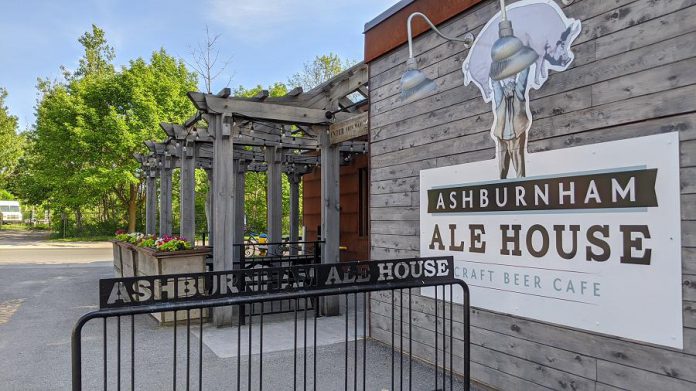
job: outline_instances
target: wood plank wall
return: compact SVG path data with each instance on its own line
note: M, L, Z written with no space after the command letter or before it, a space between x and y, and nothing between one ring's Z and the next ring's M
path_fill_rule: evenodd
M529 153L674 131L680 133L684 351L623 340L564 327L477 309L472 310L472 369L475 380L501 390L567 389L572 390L696 390L696 21L696 0L577 0L565 9L567 16L582 20L583 29L573 48L576 58L571 70L552 74L542 90L530 92L535 120L529 135ZM473 85L464 88L461 64L467 53L455 42L446 42L431 32L416 39L414 49L420 67L439 84L439 93L404 107L399 100L399 78L405 69L406 45L370 63L371 259L385 259L419 255L419 170L494 158L495 145L489 134L493 114ZM414 354L427 359L434 349L425 342L433 339L432 300L420 297L414 300ZM498 1L488 0L441 26L445 34L462 35L469 30L476 34L497 11ZM391 340L389 315L391 299L388 294L375 294L371 300L371 336L387 343Z

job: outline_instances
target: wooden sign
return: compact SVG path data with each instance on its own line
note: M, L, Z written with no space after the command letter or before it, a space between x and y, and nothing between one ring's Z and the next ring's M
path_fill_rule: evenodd
M332 144L335 144L362 136L368 134L368 113L366 112L344 121L332 124L329 128L330 134L330 139Z

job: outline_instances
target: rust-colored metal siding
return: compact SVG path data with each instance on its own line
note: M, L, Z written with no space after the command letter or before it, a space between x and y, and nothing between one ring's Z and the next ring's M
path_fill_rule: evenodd
M369 235L359 236L359 169L368 167L368 155L357 156L351 164L341 167L340 172L340 245L348 249L341 251L341 261L356 260L367 260L369 255ZM317 228L321 223L321 180L320 169L316 168L313 172L303 176L303 223L306 228L306 240L311 241L317 239Z
M421 12L428 16L435 25L444 22L479 3L484 0L417 0L398 11L380 23L365 32L364 61L369 62L385 54L407 42L406 22L410 14L414 12ZM428 25L420 18L413 18L413 33L415 37L429 29Z

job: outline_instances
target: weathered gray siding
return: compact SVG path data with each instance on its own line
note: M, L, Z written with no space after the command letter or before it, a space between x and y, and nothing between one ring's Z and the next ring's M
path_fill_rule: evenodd
M696 390L696 21L696 0L578 0L564 8L567 16L582 20L583 30L573 47L576 57L571 69L561 73L552 73L542 90L530 92L535 120L529 135L529 153L674 131L680 132L682 210L684 351L658 347L477 309L472 310L472 374L476 380L502 390L566 389L571 390ZM419 255L419 170L494 158L495 145L489 134L493 114L473 85L464 88L461 64L466 54L459 43L447 42L430 32L414 40L419 66L439 84L439 93L404 107L399 100L399 82L408 55L406 45L370 63L371 219L371 259L384 259ZM433 353L429 343L433 335L432 300L421 297L415 298L413 319L414 353L426 359ZM490 0L446 23L441 29L448 35L476 34L498 10L497 2ZM386 342L391 342L390 295L377 293L371 300L371 336ZM455 319L461 319L461 308L455 314Z

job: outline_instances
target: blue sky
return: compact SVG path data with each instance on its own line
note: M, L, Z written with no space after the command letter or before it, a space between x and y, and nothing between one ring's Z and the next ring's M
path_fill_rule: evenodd
M223 87L232 75L231 87L268 85L276 81L285 81L316 55L334 52L345 58L361 60L363 56L363 25L393 4L398 0L206 0L202 1L162 0L121 1L117 0L68 1L0 0L0 85L9 91L6 103L11 113L19 117L22 130L33 123L37 77L60 77L59 65L75 69L82 50L77 40L94 23L106 30L107 38L116 51L116 64L121 65L136 57L148 58L153 51L163 47L172 55L190 60L191 48L204 39L206 25L214 32L223 34L219 40L222 56L232 57L225 76L221 77L215 90Z

